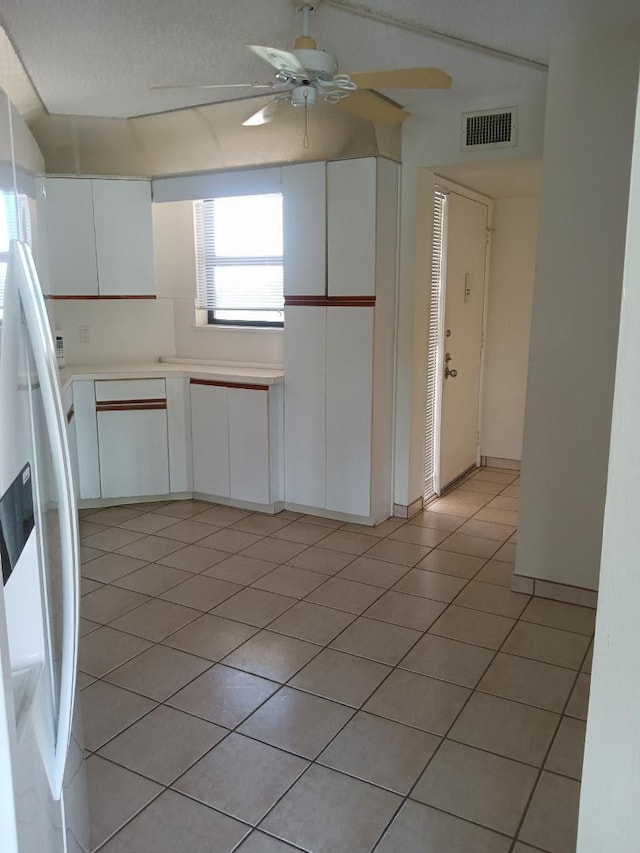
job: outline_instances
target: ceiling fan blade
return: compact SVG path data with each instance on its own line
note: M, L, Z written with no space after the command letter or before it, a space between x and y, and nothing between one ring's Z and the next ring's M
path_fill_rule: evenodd
M400 125L411 115L397 103L379 93L364 89L359 89L337 102L337 106L357 116L378 124L393 125Z
M246 47L272 66L279 70L285 70L290 71L296 74L302 74L306 73L306 69L295 54L291 52L268 46L246 44Z
M349 75L354 82L362 89L385 89L389 88L410 89L445 89L450 88L452 80L451 76L441 69L436 67L408 68L361 72L354 72Z
M258 111L249 116L246 120L242 122L242 126L259 126L269 123L275 116L279 102L278 99L273 99Z
M274 83L266 83L252 82L250 83L209 84L184 84L162 85L150 85L148 89L155 90L191 89L207 89L230 88L243 88L266 89L274 89Z

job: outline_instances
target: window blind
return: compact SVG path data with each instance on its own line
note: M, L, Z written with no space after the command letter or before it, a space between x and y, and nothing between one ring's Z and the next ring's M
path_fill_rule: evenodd
M194 202L197 285L197 308L207 310L213 322L251 324L282 324L284 317L283 273L283 202L281 193L213 198Z
M437 429L440 401L442 361L439 343L441 339L444 308L443 303L444 249L446 208L446 194L436 187L434 198L431 277L429 291L428 342L426 372L425 419L424 486L423 497L425 503L437 494L438 485L436 481L436 462L439 452Z

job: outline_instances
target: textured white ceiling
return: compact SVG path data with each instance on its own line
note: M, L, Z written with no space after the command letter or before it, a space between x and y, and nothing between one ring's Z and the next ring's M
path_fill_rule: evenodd
M148 85L171 83L237 82L270 79L270 68L242 47L245 42L291 47L301 25L293 0L0 0L0 17L45 107L52 113L103 116L134 116L230 99L242 94L237 90L187 90L152 92ZM336 54L342 71L435 64L444 68L455 78L452 92L387 92L407 106L435 103L458 96L468 102L491 93L531 92L534 97L544 91L545 71L390 24L350 13L327 2L314 13L311 27L319 46ZM483 0L367 0L366 8L384 18L391 17L545 63L552 35L607 21L624 21L640 15L640 0ZM359 12L365 5L355 0L339 0Z

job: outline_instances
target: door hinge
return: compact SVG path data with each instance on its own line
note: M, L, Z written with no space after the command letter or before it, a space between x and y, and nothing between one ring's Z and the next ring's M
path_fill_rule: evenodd
M492 231L493 233L496 229L488 226L487 226L485 230L486 230L486 238L485 245L489 245L489 244L491 240Z
M480 442L480 434L479 430L477 431L476 432L476 445L479 446Z

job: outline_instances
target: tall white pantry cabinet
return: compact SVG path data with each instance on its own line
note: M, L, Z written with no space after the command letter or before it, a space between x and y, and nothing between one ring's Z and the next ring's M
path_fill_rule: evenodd
M288 505L331 512L378 522L392 515L393 376L397 274L397 236L399 165L384 158L370 157L294 166L283 170L285 232L285 500Z

